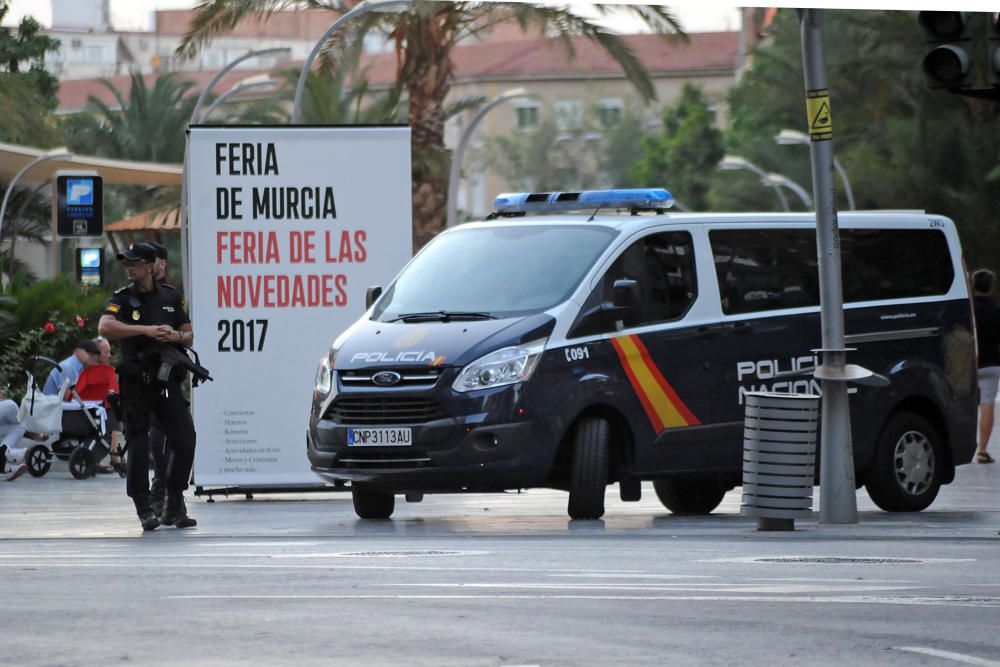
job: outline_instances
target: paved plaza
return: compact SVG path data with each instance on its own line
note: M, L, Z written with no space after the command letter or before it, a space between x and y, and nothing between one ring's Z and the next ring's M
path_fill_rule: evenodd
M608 511L603 521L570 522L565 515L566 494L545 490L493 495L429 496L419 505L399 501L392 521L359 521L347 492L220 497L215 504L192 498L188 506L200 525L186 532L166 527L143 535L117 476L76 482L59 462L46 477L0 484L0 531L4 606L9 618L0 664L23 665L414 665L955 664L1000 665L1000 466L967 464L929 510L918 514L881 513L859 492L859 524L839 526L799 520L793 533L763 533L739 513L740 490L731 491L713 516L675 518L659 504L648 484L640 503L620 503L615 487L608 488Z

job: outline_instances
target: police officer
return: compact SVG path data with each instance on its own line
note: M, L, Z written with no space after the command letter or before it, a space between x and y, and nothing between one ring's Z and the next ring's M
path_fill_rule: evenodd
M151 506L154 514L161 515L166 499L166 481L169 458L169 452L166 446L166 436L155 415L151 415L149 437L150 452L152 456L154 473L151 488ZM167 268L168 253L165 247L153 241L144 241L143 244L152 247L156 254L153 270L153 278L159 285L169 285L166 274Z
M121 361L118 367L122 401L125 412L128 449L127 474L127 493L132 499L143 530L154 530L161 524L184 528L196 525L196 521L187 515L183 494L188 484L194 457L195 435L192 419L183 395L180 378L173 374L166 382L157 378L158 360L149 353L156 342L190 346L193 341L193 331L179 291L154 281L155 250L147 244L135 243L118 255L132 283L113 294L107 303L98 325L99 334L109 339L121 341ZM148 433L151 413L156 415L167 436L169 455L166 477L167 499L161 515L157 517L150 505Z

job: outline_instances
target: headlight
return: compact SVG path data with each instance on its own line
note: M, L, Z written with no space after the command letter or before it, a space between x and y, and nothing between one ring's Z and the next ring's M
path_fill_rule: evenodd
M322 395L328 395L332 388L332 369L330 368L328 356L324 356L321 360L320 364L316 372L314 387L316 392Z
M547 339L540 339L523 345L500 349L471 363L464 368L453 384L453 390L460 392L464 392L507 385L525 381L530 377L543 351Z

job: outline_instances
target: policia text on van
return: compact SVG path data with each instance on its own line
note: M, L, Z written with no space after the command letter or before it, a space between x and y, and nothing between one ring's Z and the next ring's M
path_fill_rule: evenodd
M576 519L602 516L606 486L617 481L623 500L638 500L641 480L651 480L662 503L674 513L709 513L741 478L743 400L747 391L820 391L810 373L821 338L814 219L806 214L613 215L608 209L664 209L671 199L665 190L501 195L496 220L464 225L443 233L414 257L365 315L335 340L317 372L307 445L313 469L328 480L351 480L356 513L365 519L391 516L395 493L482 491L543 486L569 490L568 513ZM858 387L850 400L856 478L880 507L897 512L925 509L975 449L976 367L970 302L957 234L950 219L916 212L846 213L840 216L846 326L852 361L891 379L888 388ZM587 210L583 215L550 215L569 207Z

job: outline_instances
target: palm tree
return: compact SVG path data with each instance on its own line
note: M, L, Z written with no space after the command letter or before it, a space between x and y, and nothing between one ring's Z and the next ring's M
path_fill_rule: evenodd
M112 105L91 96L84 111L69 118L64 124L64 134L73 151L112 158L154 162L179 163L183 161L184 135L196 102L196 96L192 94L193 82L181 80L174 73L158 76L151 87L144 76L137 72L131 72L128 97L110 81L103 79L99 82L112 93L116 103Z
M388 15L373 12L363 15L332 38L332 47L339 52L358 52L364 35L374 30L385 30L395 45L397 57L397 85L405 85L408 96L408 119L412 134L414 174L412 188L416 247L421 246L443 228L446 214L447 178L450 155L444 146L445 102L455 77L452 51L461 41L489 31L500 23L515 22L523 29L554 37L569 54L573 54L572 37L581 35L600 46L621 65L624 72L645 101L656 99L653 85L644 67L623 39L595 23L563 9L519 3L465 2L437 2L418 0L406 12ZM203 0L178 51L181 55L191 55L217 35L226 33L247 17L265 15L295 6L328 9L332 19L349 11L358 0L332 0L328 4L317 0ZM665 7L632 5L611 7L597 5L598 13L605 14L615 9L635 14L659 33L680 32L678 23Z
M15 253L18 239L39 243L45 243L51 230L51 205L47 193L49 186L45 184L31 188L22 187L15 190L12 194L8 204L8 212L3 227L0 231L0 242L7 238L11 243L0 258L0 265L7 276L12 279L17 274L23 272L29 280L34 280L35 276L30 272L25 264L17 259ZM0 187L0 193L5 188Z

